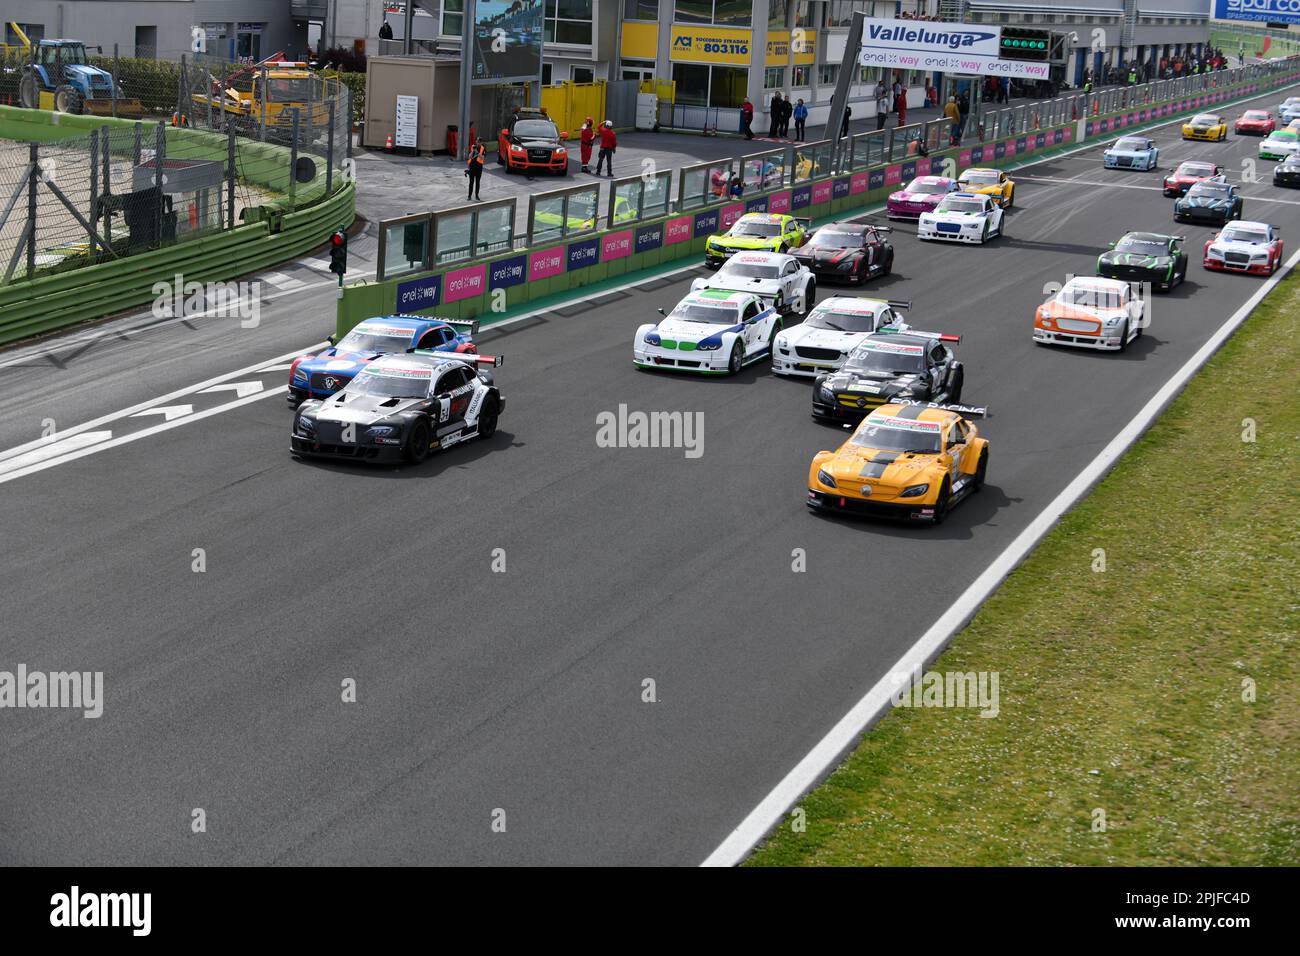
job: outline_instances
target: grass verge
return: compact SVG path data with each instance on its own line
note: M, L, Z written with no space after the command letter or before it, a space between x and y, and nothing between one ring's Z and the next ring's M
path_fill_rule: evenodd
M897 708L871 730L845 762L801 803L806 829L788 817L755 852L748 865L1294 865L1300 852L1300 680L1300 416L1295 372L1300 368L1300 280L1293 275L1279 286L1097 488L1060 522L930 668L936 672L999 672L999 715L982 719L974 708ZM1098 549L1104 549L1105 571L1097 571ZM1250 419L1255 441L1243 440Z

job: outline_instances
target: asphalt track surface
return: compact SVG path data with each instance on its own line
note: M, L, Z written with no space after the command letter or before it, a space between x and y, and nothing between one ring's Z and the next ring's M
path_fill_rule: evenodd
M774 378L764 364L722 381L636 371L629 362L633 329L683 295L695 271L548 313L481 338L507 359L497 376L508 402L495 438L458 447L416 468L379 469L291 461L282 370L231 375L217 389L167 400L191 412L108 415L319 342L331 324L333 293L317 271L296 267L311 283L265 304L257 329L215 317L122 333L0 355L0 449L37 439L47 418L62 431L104 416L105 446L33 471L0 452L4 653L0 669L104 671L106 703L98 721L52 709L0 711L0 861L6 864L421 863L698 864L1258 286L1260 278L1205 273L1198 252L1211 229L1174 224L1156 173L1105 172L1096 146L1022 169L1006 236L983 247L919 244L910 225L896 229L896 274L864 291L914 301L913 325L964 334L965 401L991 406L989 485L934 529L812 516L804 505L808 460L846 435L809 419L809 384ZM1169 230L1188 236L1189 281L1154 304L1152 327L1123 355L1033 346L1029 321L1047 283L1092 270L1096 254L1127 229ZM619 408L704 413L703 450L597 448L596 416ZM1157 130L1162 171L1187 158L1217 159L1238 179L1258 140L1184 144L1170 125ZM1273 189L1265 162L1262 183L1245 185L1246 214L1300 233L1300 193ZM356 680L358 703L340 702L341 681ZM206 811L207 833L191 834L192 809ZM807 551L807 573L791 572L795 548ZM192 571L194 548L206 550L206 572ZM506 573L490 570L496 548L505 549ZM658 702L642 702L645 680L653 679ZM506 832L492 832L494 811L505 811Z

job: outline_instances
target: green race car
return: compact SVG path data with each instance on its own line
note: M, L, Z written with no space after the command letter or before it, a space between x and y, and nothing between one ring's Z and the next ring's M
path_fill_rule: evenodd
M766 251L785 252L803 245L811 228L811 219L797 218L787 214L747 213L739 218L726 233L709 237L706 241L705 256L707 266L718 267L737 251Z
M1154 290L1168 291L1186 279L1188 257L1182 248L1183 237L1154 233L1132 232L1126 234L1098 257L1096 271L1098 276L1134 282L1150 282Z

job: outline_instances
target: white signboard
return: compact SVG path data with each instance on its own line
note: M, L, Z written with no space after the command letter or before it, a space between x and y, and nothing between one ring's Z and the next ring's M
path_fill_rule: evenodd
M418 96L398 95L396 109L396 128L394 145L399 148L408 148L415 149L417 145L418 115Z
M863 66L1003 77L1050 79L1051 66L1047 61L999 60L1001 27L956 23L865 18L859 62Z

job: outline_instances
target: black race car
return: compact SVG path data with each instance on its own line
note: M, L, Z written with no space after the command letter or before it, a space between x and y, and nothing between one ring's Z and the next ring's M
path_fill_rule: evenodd
M1283 187L1300 187L1300 156L1294 155L1289 156L1274 167L1273 172L1273 185Z
M886 237L891 231L890 227L866 224L836 223L818 228L803 246L790 250L790 254L794 256L820 280L829 279L855 283L862 283L877 276L888 275L892 269L894 249Z
M923 402L956 403L960 401L964 377L964 368L945 343L961 341L959 336L915 330L892 331L887 327L862 340L838 370L818 376L813 383L812 416L820 420L857 422L881 405L901 399Z
M1194 184L1185 195L1174 201L1174 217L1176 221L1222 225L1232 220L1244 218L1244 198L1235 186L1225 182L1206 181Z
M1142 232L1133 232L1126 234L1097 258L1096 272L1098 276L1134 282L1150 282L1153 289L1168 291L1186 279L1188 257L1182 249L1184 237Z
M290 454L372 461L422 462L431 450L442 449L474 437L491 438L505 402L485 365L500 366L501 356L411 350L379 357L363 368L344 388L323 401L309 400L299 405L292 428Z

